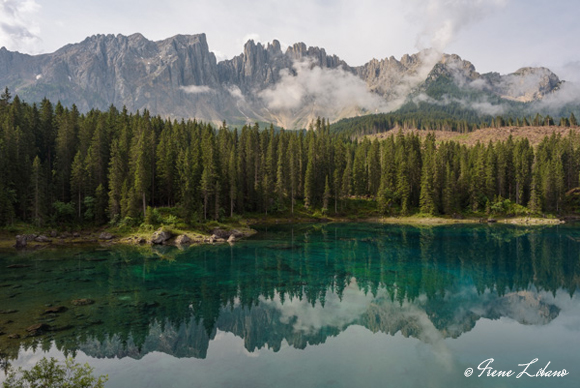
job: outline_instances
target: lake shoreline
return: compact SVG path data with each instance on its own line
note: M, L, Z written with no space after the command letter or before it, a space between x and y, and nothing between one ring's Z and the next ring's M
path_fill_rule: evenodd
M121 231L117 228L106 228L82 230L78 232L61 232L49 231L32 233L24 249L29 250L40 249L48 247L57 247L91 245L152 245L195 246L209 244L233 243L258 233L252 226L287 224L338 223L364 223L395 224L423 227L432 227L448 225L475 224L506 224L518 226L552 226L564 223L568 220L577 220L577 217L570 216L559 218L520 217L499 217L495 218L469 217L404 216L386 217L364 217L358 218L348 217L270 217L248 218L236 224L222 224L209 233L191 229L175 229L170 232L170 237L157 243L153 242L155 233L167 228L162 227L154 231L143 231L139 228L127 229ZM17 237L23 233L5 231L0 231L0 249L16 249L15 244ZM188 236L183 243L178 238L183 236ZM231 234L235 236L230 239Z

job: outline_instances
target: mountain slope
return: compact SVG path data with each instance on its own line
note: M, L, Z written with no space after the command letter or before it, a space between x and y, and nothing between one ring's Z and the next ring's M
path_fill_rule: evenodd
M492 96L498 104L507 101L526 103L540 100L558 90L562 84L556 75L544 68L525 68L504 77L496 73L478 74L472 64L455 55L441 55L429 49L397 59L372 60L363 66L351 67L337 56L327 54L323 48L308 47L303 43L296 43L283 51L277 40L265 45L248 40L241 55L218 63L214 54L209 50L205 34L193 35L179 35L153 43L138 33L130 36L98 35L90 37L79 43L65 46L54 53L32 56L0 49L0 86L6 86L26 101L37 102L46 97L69 106L75 103L81 112L94 108L105 109L112 104L133 111L147 109L154 114L177 118L195 118L216 122L226 120L233 125L257 121L272 122L285 128L302 128L318 116L328 117L331 121L370 113L389 112L417 99L436 99L440 105L447 99L460 99L473 94L485 99ZM440 80L447 80L444 89Z

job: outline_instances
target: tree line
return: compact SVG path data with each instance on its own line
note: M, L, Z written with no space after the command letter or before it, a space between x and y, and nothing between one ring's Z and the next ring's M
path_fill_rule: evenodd
M433 130L443 130L464 133L484 128L523 127L532 126L536 127L547 126L574 127L578 126L578 121L573 112L567 117L555 118L549 115L544 116L538 113L531 116L512 117L484 115L480 115L464 109L458 109L459 113L452 111L443 111L439 106L434 109L432 105L421 103L418 108L407 110L403 108L396 112L392 113L375 114L344 119L332 124L331 128L333 132L351 136L357 136L380 133L399 128L406 129Z
M322 213L341 214L354 211L351 200L364 198L375 204L380 214L451 214L468 211L478 212L525 211L560 213L566 210L566 192L578 186L580 159L580 139L574 134L548 137L534 149L526 139L514 139L469 147L452 141L437 143L433 135L422 138L417 135L394 134L383 141L352 138L331 132L328 120L318 119L309 130L291 131L247 125L238 130L192 120L171 120L153 116L147 111L132 113L112 107L106 112L94 110L82 115L74 105L70 108L44 100L38 105L25 103L5 90L0 97L0 226L20 221L42 225L82 222L100 225L128 219L138 221L150 215L149 207L174 207L186 222L191 223L253 213L294 214L297 208L319 209Z

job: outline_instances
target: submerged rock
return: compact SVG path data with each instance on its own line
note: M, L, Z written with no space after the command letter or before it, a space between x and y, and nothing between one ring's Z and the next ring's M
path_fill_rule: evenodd
M49 330L50 330L50 325L49 325L45 323L37 323L26 328L26 330L29 334L33 336L40 335L44 333Z
M85 306L94 304L95 302L94 300L86 298L81 298L83 299L77 299L72 301L71 303L75 306Z
M21 264L11 264L13 265L9 265L5 268L11 269L26 268L31 267L31 265Z
M55 314L65 312L68 310L65 306L59 306L55 307L51 307L45 310L43 314Z

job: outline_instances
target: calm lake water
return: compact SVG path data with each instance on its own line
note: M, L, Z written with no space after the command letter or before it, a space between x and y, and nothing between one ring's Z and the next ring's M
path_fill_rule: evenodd
M185 250L123 247L46 250L34 252L0 252L0 366L30 366L43 357L74 357L95 367L95 374L109 374L108 387L565 387L580 387L580 227L519 228L498 225L446 226L431 228L368 224L331 224L270 227L235 245L193 247ZM510 377L479 377L478 365L491 358L492 369L516 372ZM566 377L515 377L533 360L526 372L534 375L541 369L569 372ZM42 335L30 336L25 329L40 322L50 326ZM76 307L71 301L89 297L95 304ZM463 376L467 368L475 369L471 377ZM8 338L19 333L20 339Z

